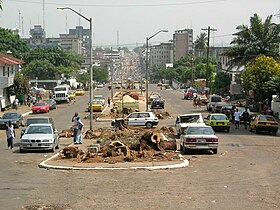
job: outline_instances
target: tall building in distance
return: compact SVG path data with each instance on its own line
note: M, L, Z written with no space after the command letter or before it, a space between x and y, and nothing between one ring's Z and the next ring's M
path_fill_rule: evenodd
M69 29L69 35L73 36L77 36L78 38L82 40L82 46L84 50L84 51L83 55L86 56L90 56L90 29L84 29L83 26L76 26L76 28L74 29Z
M173 35L174 54L174 61L176 61L180 59L180 58L190 54L192 54L193 48L193 29L184 29L182 30L176 30L174 34Z
M33 47L36 46L40 46L45 44L46 42L46 33L44 29L41 25L34 25L34 28L30 29L30 34L29 45Z
M160 43L162 44L152 46L150 50L150 67L152 68L154 67L159 68L166 65L167 64L173 63L173 43L169 42L167 43Z

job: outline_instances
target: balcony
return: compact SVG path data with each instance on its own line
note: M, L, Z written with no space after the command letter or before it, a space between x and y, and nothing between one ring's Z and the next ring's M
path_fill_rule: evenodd
M0 88L6 88L14 84L14 77L0 77Z

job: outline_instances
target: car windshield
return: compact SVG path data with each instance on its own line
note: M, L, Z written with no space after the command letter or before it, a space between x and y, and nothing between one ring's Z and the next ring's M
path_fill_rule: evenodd
M54 91L66 91L66 87L57 87L59 88L55 88Z
M190 127L186 129L186 134L193 135L205 134L208 135L213 135L214 133L213 129L210 127Z
M37 118L29 118L31 119L27 119L26 124L27 125L34 124L38 124L49 123L48 119L45 119L41 118L43 119Z
M224 115L212 115L212 120L227 120L227 117Z
M44 100L43 102L47 103L51 103L53 101L51 100Z
M222 98L220 97L212 97L211 100L211 102L221 102Z
M45 106L47 104L45 103L37 103L33 106Z
M181 116L181 122L184 123L194 123L198 121L199 119L199 115L195 115L191 116Z
M264 121L275 121L273 117L269 116L261 116L260 115L259 120Z
M52 134L52 130L50 126L31 126L27 129L26 134Z
M3 119L17 119L18 117L17 113L5 113L2 118Z
M95 94L94 99L103 99L105 98L101 95L96 95Z

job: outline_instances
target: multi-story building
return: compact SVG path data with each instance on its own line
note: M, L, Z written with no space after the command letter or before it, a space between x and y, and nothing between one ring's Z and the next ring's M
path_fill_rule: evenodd
M176 30L174 34L173 35L174 54L174 61L176 61L183 57L184 57L189 54L192 54L193 48L193 29L184 29L182 30Z
M61 48L67 50L71 50L77 53L78 54L82 55L83 53L83 47L82 49L83 43L79 36L75 35L65 34L60 34L59 40Z
M173 43L169 42L170 43L160 43L162 44L152 46L150 50L150 67L153 68L159 68L166 65L166 64L173 63Z
M83 55L86 56L90 56L90 30L88 29L84 29L83 26L76 26L76 28L74 29L69 29L69 35L75 36L79 37L82 41L82 46L84 50Z
M46 35L45 31L42 27L41 25L34 25L34 28L32 29L30 29L30 36L31 36L28 40L28 45L32 47L41 46L43 46L46 42Z
M0 54L0 107L2 111L6 107L10 106L11 102L15 99L15 96L11 96L8 92L8 88L14 84L14 78L15 74L19 72L21 69L21 64L23 64L23 61L19 59L14 58L14 57L3 54Z

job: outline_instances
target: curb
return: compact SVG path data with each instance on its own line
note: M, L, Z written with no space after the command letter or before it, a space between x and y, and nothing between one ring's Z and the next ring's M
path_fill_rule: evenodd
M61 166L49 165L45 163L61 154L59 153L58 153L53 156L42 162L37 166L40 168L50 169L61 170L112 170L154 170L171 169L175 169L187 167L189 166L189 161L184 159L182 155L180 155L180 159L182 160L182 163L177 164L160 166L156 166L130 167L121 167L117 168L107 167L73 167Z

